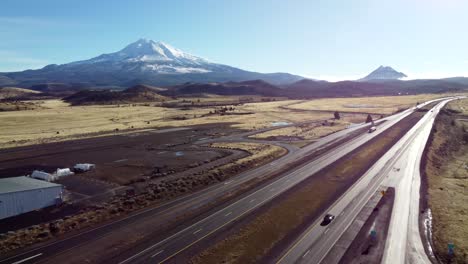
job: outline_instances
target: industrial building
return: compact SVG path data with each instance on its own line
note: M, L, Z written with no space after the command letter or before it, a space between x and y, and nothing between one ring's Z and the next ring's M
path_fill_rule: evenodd
M2 219L13 216L36 210L46 207L59 204L62 202L62 192L63 190L62 185L39 180L23 176L19 177L5 178L0 179L0 219Z

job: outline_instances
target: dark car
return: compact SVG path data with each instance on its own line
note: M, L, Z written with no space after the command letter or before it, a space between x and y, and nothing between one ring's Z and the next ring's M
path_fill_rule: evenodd
M323 226L325 226L331 223L332 220L334 220L335 216L330 214L326 214L323 220L320 225Z

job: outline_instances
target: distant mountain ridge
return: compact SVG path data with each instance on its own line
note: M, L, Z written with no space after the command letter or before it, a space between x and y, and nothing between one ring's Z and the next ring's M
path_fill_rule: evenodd
M392 67L388 66L384 66L382 65L365 77L359 80L361 81L382 80L397 80L402 78L409 77L408 76L401 72L395 71Z
M205 94L228 95L250 95L273 96L283 96L287 95L286 91L276 86L262 80L254 80L250 81L236 82L214 83L209 83L205 84L201 83L187 83L168 88L166 91L159 92L164 95L169 96L192 95L197 96Z
M200 57L192 55L162 42L145 39L141 39L128 45L119 51L102 55L86 60L78 61L60 65L53 64L37 70L28 70L20 72L0 73L0 86L7 85L14 85L22 87L27 87L44 83L60 83L68 85L92 86L117 86L126 87L142 83L158 86L167 86L176 85L188 82L198 82L202 83L236 81L244 81L256 79L260 79L275 84L285 84L297 81L304 77L285 73L260 73L248 71L226 65L212 62Z
M127 89L118 91L112 90L82 90L64 98L65 101L73 105L82 105L105 104L112 104L140 102L161 102L169 99L168 98L157 93L161 91L161 89L154 87L143 85L137 85Z

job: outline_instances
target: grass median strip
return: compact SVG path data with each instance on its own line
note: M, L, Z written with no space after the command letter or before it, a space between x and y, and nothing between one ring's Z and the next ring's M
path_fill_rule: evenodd
M302 183L289 190L265 205L251 221L239 227L237 232L212 245L191 259L192 263L253 263L257 262L266 256L273 254L293 240L323 211L348 188L403 135L422 117L423 113L419 112L411 115L387 130L380 135L341 159L310 177Z

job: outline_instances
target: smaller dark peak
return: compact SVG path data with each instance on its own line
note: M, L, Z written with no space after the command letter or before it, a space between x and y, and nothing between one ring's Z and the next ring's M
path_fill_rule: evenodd
M382 65L373 71L368 75L362 79L361 80L361 81L380 80L396 80L407 77L407 75L401 72L396 71L396 70L389 66L386 66Z

